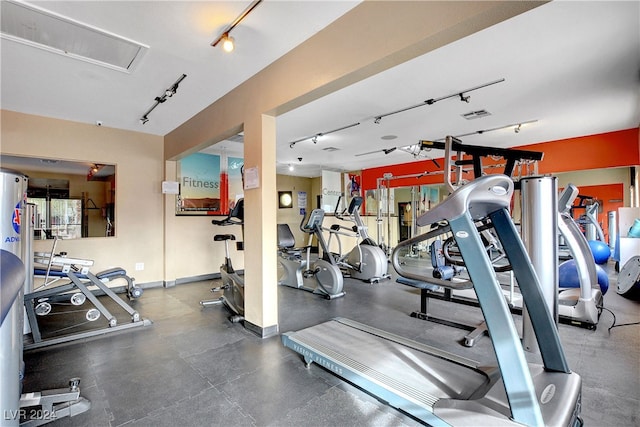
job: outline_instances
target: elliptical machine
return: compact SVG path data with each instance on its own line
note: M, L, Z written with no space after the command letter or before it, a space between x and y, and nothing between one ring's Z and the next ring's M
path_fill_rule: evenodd
M368 234L367 227L363 222L359 212L363 202L362 196L353 197L347 209L339 212L340 201L342 196L339 197L334 214L337 219L355 223L351 228L335 224L326 230L330 232L328 244L331 242L331 238L335 235L338 243L339 253L333 255L338 265L347 276L367 282L374 283L390 278L388 271L388 261L385 253ZM340 235L357 238L359 240L355 247L346 255L342 255L342 247ZM350 230L346 233L343 229Z
M284 275L278 284L311 292L322 296L327 299L334 299L344 296L343 285L343 276L335 260L328 250L327 245L322 233L322 224L325 212L321 209L314 209L307 218L303 217L300 228L304 233L309 234L309 244L302 248L294 248L295 241L288 224L278 224L278 232L279 260L285 271ZM312 263L310 258L312 238L315 236L322 249L322 256ZM302 259L301 252L306 249L306 259Z
M223 241L225 244L225 259L220 268L220 272L222 285L211 289L212 292L216 292L223 291L223 295L216 299L199 301L203 308L212 305L224 304L233 314L228 319L233 323L237 323L244 320L244 278L234 270L230 256L229 249L229 240L235 241L237 237L233 234L218 234L214 235L214 242ZM239 199L234 207L226 218L222 220L212 220L212 224L221 226L238 225L243 227L244 211L244 199ZM237 250L243 250L243 242L236 242Z

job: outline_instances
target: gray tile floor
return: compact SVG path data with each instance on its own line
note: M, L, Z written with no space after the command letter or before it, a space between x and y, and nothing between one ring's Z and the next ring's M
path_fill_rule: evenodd
M200 308L199 301L210 297L211 282L196 282L169 288L147 289L142 298L132 303L140 313L154 322L152 326L25 353L26 375L23 387L24 392L65 386L70 377L82 377L81 394L93 403L89 411L76 417L57 420L51 426L199 426L206 425L241 426L411 426L420 424L315 365L307 370L298 355L283 347L279 337L261 340L238 324L231 324L223 307ZM494 361L490 342L486 337L470 348L460 345L465 331L409 317L409 313L419 308L419 291L390 281L374 285L346 279L347 296L330 302L306 292L282 287L278 289L281 332L301 329L338 316L349 318L486 363ZM640 426L640 326L624 326L607 331L614 318L605 310L595 331L562 324L558 327L571 369L579 373L583 380L582 416L587 426ZM615 312L617 323L638 322L640 313L639 303L625 299L615 293L615 273L610 265L611 287L605 298L605 307ZM435 300L429 305L433 314L444 314L471 321L481 321L480 309ZM537 355L527 355L533 361Z

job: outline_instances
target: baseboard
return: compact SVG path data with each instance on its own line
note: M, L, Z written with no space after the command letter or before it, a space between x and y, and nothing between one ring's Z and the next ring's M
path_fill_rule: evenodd
M178 278L175 280L175 284L177 285L195 282L200 281L205 281L210 280L217 279L221 278L220 273L210 273L212 274L207 274L192 276L188 277Z
M161 287L166 287L166 285L164 281L157 281L153 282L148 282L140 284L136 283L136 286L141 288L143 289L147 289Z
M269 326L265 328L255 325L245 320L244 323L244 327L251 332L262 338L269 338L273 336L277 336L279 333L279 328L277 324L275 325Z

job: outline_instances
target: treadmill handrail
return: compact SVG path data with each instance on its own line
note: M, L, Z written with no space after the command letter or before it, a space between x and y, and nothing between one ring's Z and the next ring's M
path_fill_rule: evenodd
M473 283L469 280L453 282L453 281L439 279L435 278L431 275L423 274L414 270L405 269L399 258L403 248L410 247L419 243L436 237L450 231L450 226L445 226L430 231L406 240L399 242L394 249L391 255L391 262L394 268L399 275L406 278L417 280L433 284L454 290L463 290L473 288Z
M448 221L461 216L468 212L474 220L485 218L490 212L509 207L514 187L513 181L507 175L488 175L479 178L459 188L446 199L435 207L417 218L416 222L418 226L427 226L444 220Z

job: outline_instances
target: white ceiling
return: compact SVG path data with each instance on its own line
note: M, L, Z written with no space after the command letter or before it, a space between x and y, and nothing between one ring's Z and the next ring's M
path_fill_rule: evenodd
M322 169L353 170L413 161L415 157L399 149L389 154L356 155L387 148L409 146L421 139L434 139L536 120L516 134L512 128L465 137L465 144L508 147L638 127L640 120L640 1L555 1L413 60L281 116L277 118L278 173L318 177ZM263 1L232 33L238 45L231 55L209 45L250 3L246 1L65 1L41 1L32 4L150 46L142 61L130 74L112 70L2 39L1 44L1 107L8 110L95 124L164 136L217 99L357 5L358 1ZM383 118L379 124L374 124L374 117L500 79L506 81L466 94L471 96L468 104L455 97ZM183 73L187 75L176 94L149 114L150 121L144 126L138 120ZM290 142L355 123L360 125L319 138L316 144L307 139L290 148ZM242 143L224 141L208 151L225 149L233 154L241 153ZM461 114L484 109L492 115L472 120L462 119ZM422 153L439 158L442 153ZM338 149L327 153L326 147Z

